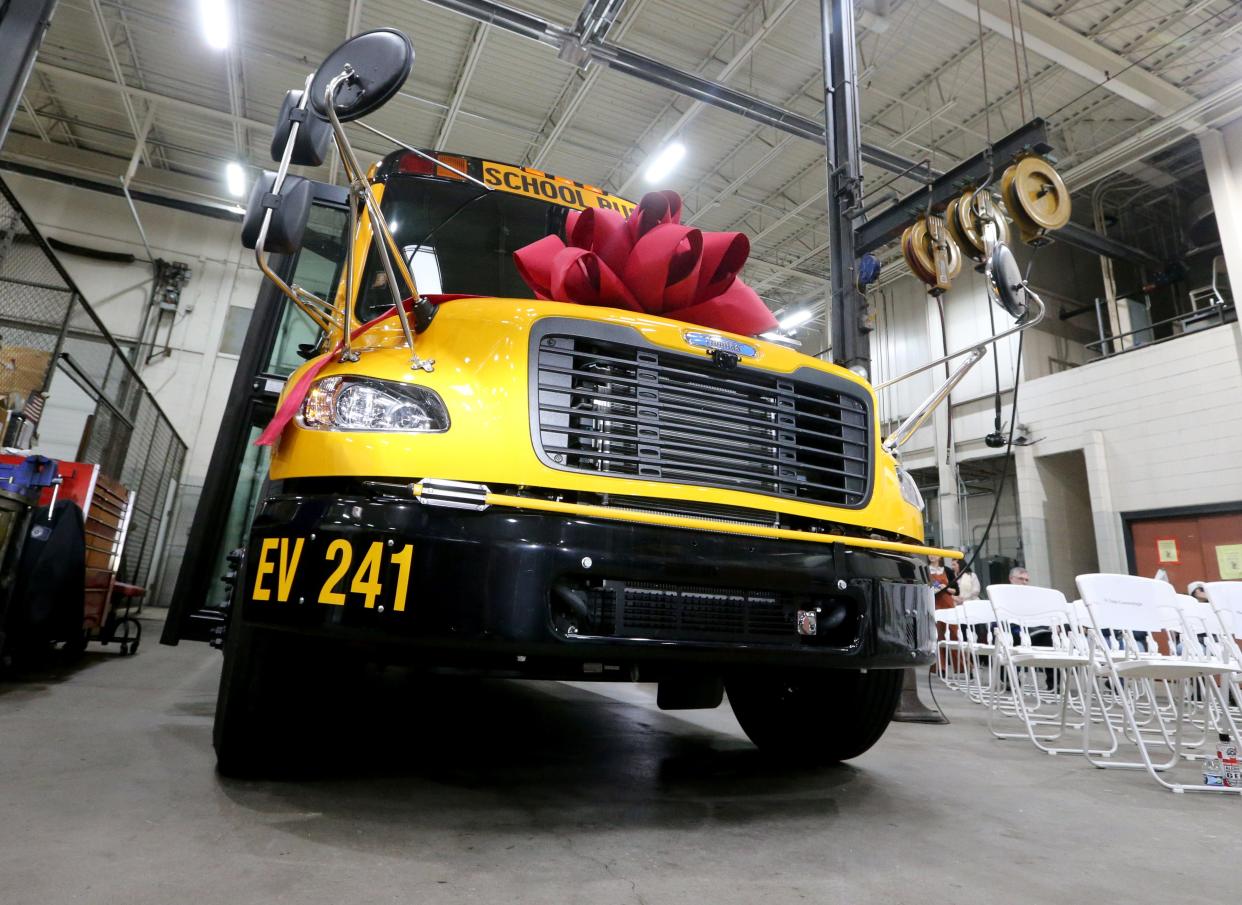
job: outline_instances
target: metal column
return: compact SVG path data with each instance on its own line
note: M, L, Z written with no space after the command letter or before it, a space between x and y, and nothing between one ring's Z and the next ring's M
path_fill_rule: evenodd
M22 96L39 47L50 23L57 0L25 0L12 4L0 2L0 144L2 144Z
M861 168L853 9L852 0L821 0L823 51L824 60L828 205L830 240L830 287L827 346L831 346L833 362L870 377L869 327L865 321L865 299L857 287L854 222L861 193Z

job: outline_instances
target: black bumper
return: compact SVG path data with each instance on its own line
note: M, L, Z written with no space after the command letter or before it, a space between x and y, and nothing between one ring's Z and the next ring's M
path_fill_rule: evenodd
M411 659L447 664L471 663L533 671L536 663L601 664L606 670L629 664L781 664L793 667L884 668L931 663L935 633L925 564L912 557L819 544L569 517L497 507L481 512L429 507L412 500L329 494L283 495L267 499L255 520L245 566L236 594L246 623L404 649ZM409 583L399 612L392 597L401 572L393 557L410 546ZM814 634L798 634L799 612L818 614ZM341 539L353 549L351 567L341 569L342 549ZM366 605L367 579L384 589ZM325 589L341 601L333 606L320 602ZM266 575L256 576L266 540ZM363 567L368 549L378 565L369 572ZM267 599L255 601L256 577ZM300 538L296 570L289 569Z

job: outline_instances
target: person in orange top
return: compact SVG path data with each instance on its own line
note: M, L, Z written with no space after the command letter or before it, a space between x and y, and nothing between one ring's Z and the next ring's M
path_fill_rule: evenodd
M929 573L930 583L934 592L934 603L935 609L951 609L956 605L955 600L956 585L951 568L946 568L940 556L932 555L929 558ZM938 640L945 640L946 628L944 624L937 622ZM939 663L939 672L944 675L947 665L943 651ZM957 630L954 626L951 630L951 638L956 639Z

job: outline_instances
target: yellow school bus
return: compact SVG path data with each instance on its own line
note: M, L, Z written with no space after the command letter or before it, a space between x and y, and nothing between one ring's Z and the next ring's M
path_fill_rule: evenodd
M876 397L869 383L850 371L773 342L626 310L535 299L513 264L516 249L563 230L568 212L596 206L628 214L634 203L589 185L512 164L403 146L364 172L341 128L347 111L329 106L320 118L336 140L354 194L350 255L333 299L314 299L294 285L281 288L323 328L315 357L289 378L281 403L288 419L276 426L268 490L257 512L229 620L214 740L221 769L239 773L270 762L274 732L289 696L343 658L372 658L414 667L541 678L656 682L661 708L716 707L725 691L744 730L759 747L800 763L856 757L879 738L894 711L904 667L931 663L935 640L926 555L921 498L881 439ZM243 233L263 264L265 247L296 248L298 205L287 149L282 169L255 190ZM291 95L292 120L303 130L319 127L305 97ZM307 92L340 90L337 82L308 82ZM291 146L299 130L277 129Z

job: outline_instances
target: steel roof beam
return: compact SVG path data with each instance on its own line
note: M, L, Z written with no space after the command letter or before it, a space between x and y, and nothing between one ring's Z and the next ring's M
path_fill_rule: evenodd
M696 71L702 72L712 63L717 61L718 56L729 42L736 37L741 23L749 19L754 13L763 11L765 7L765 0L752 0L750 7L738 17L739 25L728 31L715 43ZM680 97L676 96L668 100L648 126L640 134L634 144L639 145L653 129L657 127L669 112L680 112L676 105ZM618 170L629 163L627 157L623 156L605 177L602 184L611 185ZM619 42L621 34L615 35ZM752 132L747 139L756 133Z
M698 204L694 213L684 221L688 225L692 225L699 220L717 204L727 197L733 194L746 183L756 174L775 159L796 136L786 135L780 141L768 148L766 152L753 162L750 166L714 195L712 199L705 204Z
M1171 114L1195 102L1195 97L1135 64L1130 60L1023 2L1021 10L1022 27L1019 32L1024 38L1027 49L1151 112L1163 115ZM981 14L983 27L1007 37L1011 30L1008 0L937 0L940 4L973 22Z
M121 179L122 186L127 189L145 152L148 136L153 123L156 110L156 106L152 104L148 106L147 112L136 139L135 146L124 175Z
M731 77L751 56L760 43L779 23L797 0L785 0L767 15L756 30L747 39L715 76L717 81L722 82ZM655 146L659 148L678 135L701 112L705 105L702 101L694 101L664 133ZM638 177L640 171L636 170L616 190L623 195ZM722 48L724 43L730 36L726 35L713 49L712 57Z
M487 37L488 26L480 21L476 26L461 72L456 83L450 103L437 134L433 147L438 150L444 150L449 136L459 114L471 80L480 60Z
M229 111L223 111L173 97L119 83L85 73L42 62L36 61L35 66L36 70L57 78L63 78L101 89L120 92L124 95L159 104L163 107L181 112L196 119L207 117L231 123L234 118L239 118L247 126L269 130L273 127L271 123L263 123L244 117L237 117Z
M1183 140L1185 136L1172 127L1190 128L1190 123L1206 120L1207 125L1237 116L1242 110L1242 83L1233 83L1222 88L1173 115L1153 123L1134 135L1063 173L1064 179L1070 190L1078 190L1107 175Z
M652 84L677 92L743 117L823 145L824 129L818 122L727 86L672 67L631 51L604 42L592 51L611 68ZM890 172L910 174L917 180L922 165L887 149L863 143L861 150L863 160Z
M27 95L23 94L21 101L22 107L33 122L34 127L41 140L45 142L51 143L51 139L48 133L42 124L36 111L30 101Z
M605 41L584 45L592 60L649 83L823 145L825 139L823 127L815 121L709 79L705 79ZM488 0L424 0L429 3L454 11L559 49L576 37L569 29ZM861 152L865 161L890 171L915 174L920 165L889 150L864 144Z
M90 0L91 7L112 73L116 83L121 88L120 95L123 107L133 135L143 148L142 155L143 163L150 166L150 160L145 148L145 142L139 139L141 125L126 86L119 60L112 42L99 0Z
M359 30L361 26L361 19L364 0L350 0L346 18L346 28L345 30L347 39L355 35Z

